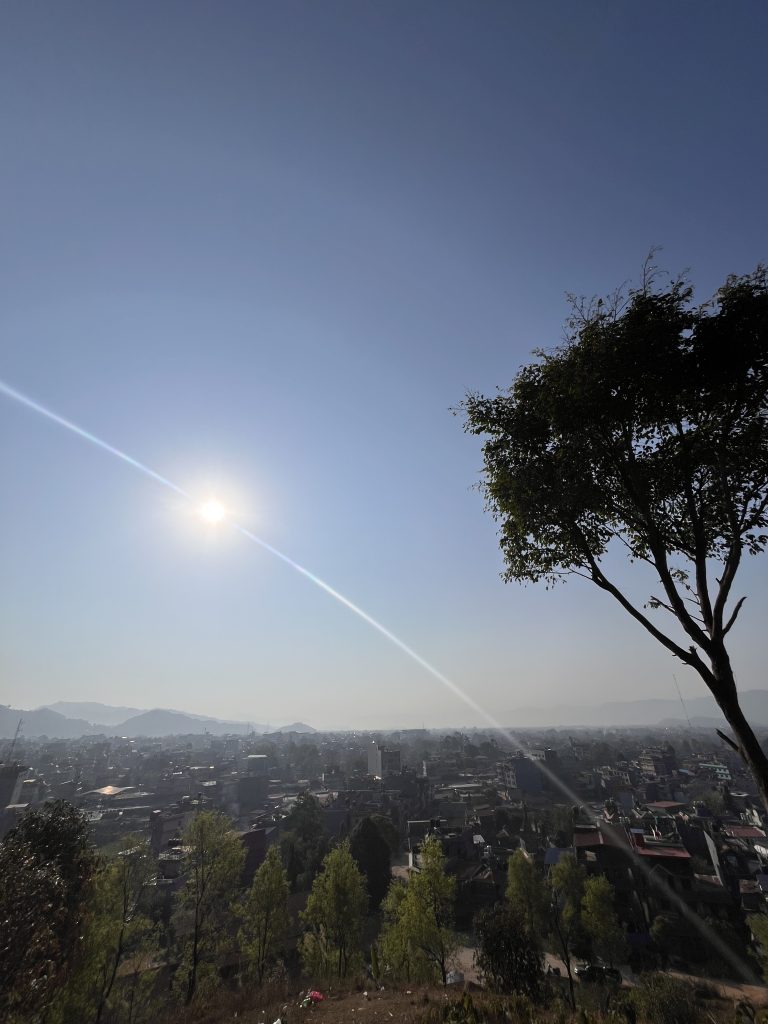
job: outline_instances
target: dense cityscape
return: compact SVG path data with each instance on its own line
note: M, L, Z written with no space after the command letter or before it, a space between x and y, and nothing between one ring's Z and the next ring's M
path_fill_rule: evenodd
M756 785L738 756L710 730L682 724L673 728L526 730L514 736L505 730L438 731L424 728L378 733L319 733L306 724L270 734L212 735L206 732L160 738L90 736L66 740L18 736L4 743L4 762L0 767L3 836L31 812L55 806L75 807L87 826L88 843L104 858L142 858L142 910L154 943L152 959L142 962L136 937L118 952L121 978L139 961L155 1007L166 1004L169 978L183 976L192 927L185 902L200 866L199 823L216 822L238 850L237 871L206 911L209 919L226 914L237 893L258 885L266 869L281 864L285 883L284 926L258 960L260 975L280 969L288 979L305 967L321 985L340 985L354 969L368 971L369 985L432 981L464 986L482 978L482 916L513 897L516 878L526 899L558 871L575 870L581 887L580 927L565 941L552 928L541 935L539 973L581 987L635 978L656 967L720 984L756 981L767 953L768 841ZM445 950L404 974L387 957L388 889L423 871L423 851L432 848L447 883ZM351 851L370 899L353 934L349 968L340 972L308 954L313 893L333 851ZM201 966L231 975L242 959L235 925L217 924L230 940L200 935ZM589 929L584 889L597 879L607 888L603 919ZM102 1008L117 1015L116 985ZM535 872L519 882L520 870Z

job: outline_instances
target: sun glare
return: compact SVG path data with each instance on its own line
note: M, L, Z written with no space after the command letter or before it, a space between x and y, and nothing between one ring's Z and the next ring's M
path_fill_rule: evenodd
M226 509L219 501L212 499L203 504L199 509L199 516L206 524L215 525L223 521L226 516Z

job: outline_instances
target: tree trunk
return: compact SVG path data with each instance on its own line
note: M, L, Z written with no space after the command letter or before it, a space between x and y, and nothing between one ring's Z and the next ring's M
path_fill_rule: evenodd
M103 1013L112 990L122 955L125 929L125 924L121 928L117 946L113 960L112 967L109 979L106 985L102 990L95 1018L95 1024L101 1024Z
M732 671L727 660L725 664L713 665L713 673L717 681L717 689L711 688L717 702L736 739L736 748L755 779L764 806L768 814L768 758L762 749L740 706Z
M566 954L563 959L565 964L568 978L569 990L569 1000L572 1011L575 1012L576 1008L576 1003L574 982L572 973L571 960L570 956Z
M199 926L196 921L195 926L193 944L192 959L188 983L186 999L186 1005L191 1004L196 988L196 980L198 960Z
M732 747L741 757L752 774L757 786L764 808L768 814L768 759L741 708L734 675L729 656L722 637L714 639L713 648L710 652L711 671L700 661L695 667L704 680L735 736L735 743L718 729L718 735Z

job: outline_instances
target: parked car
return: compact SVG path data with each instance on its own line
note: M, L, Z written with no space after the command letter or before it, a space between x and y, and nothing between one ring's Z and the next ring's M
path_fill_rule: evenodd
M620 985L622 981L621 973L617 969L600 964L589 963L575 967L575 975L583 982L597 984L611 983Z

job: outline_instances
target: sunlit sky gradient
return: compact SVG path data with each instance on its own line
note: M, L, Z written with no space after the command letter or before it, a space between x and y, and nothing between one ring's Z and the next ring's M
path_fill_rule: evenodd
M472 486L481 465L479 444L449 412L466 391L506 385L534 347L557 344L566 310L564 292L604 292L637 273L649 247L663 244L662 262L673 271L688 266L703 298L730 272L745 272L768 255L768 142L765 131L767 11L763 3L527 4L452 2L162 2L0 5L0 378L138 459L204 501L216 495L242 522L362 606L511 726L514 708L674 694L673 670L687 694L704 690L600 593L578 580L554 591L502 585L495 529ZM207 529L180 499L111 456L5 398L0 401L0 614L1 700L26 708L64 698L166 708L276 723L302 719L319 727L481 724L465 706L358 619L285 565L229 529ZM742 688L764 686L767 561L747 561L739 589L751 594L733 639Z

